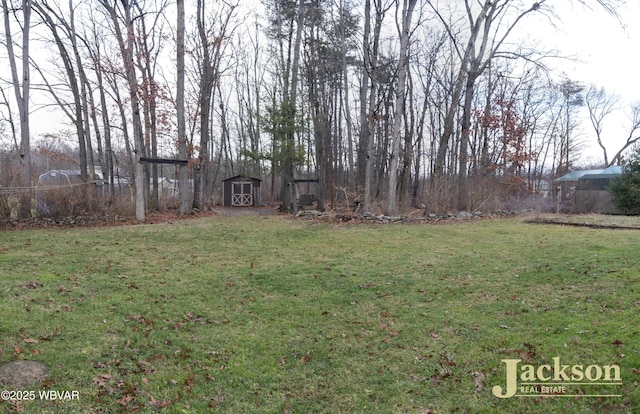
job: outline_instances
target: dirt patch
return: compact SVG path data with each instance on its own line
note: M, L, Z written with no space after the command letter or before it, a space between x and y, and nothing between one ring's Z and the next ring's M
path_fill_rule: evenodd
M216 208L212 210L216 215L227 216L238 216L249 215L260 216L275 215L280 214L278 208L279 207L270 207L224 207Z
M534 224L548 224L572 226L599 229L625 229L640 230L640 216L634 216L608 215L593 214L577 215L546 214L542 215L538 215L524 221L527 223Z
M7 387L18 389L37 385L43 381L49 375L49 370L47 366L41 362L26 360L19 360L0 366L0 383Z

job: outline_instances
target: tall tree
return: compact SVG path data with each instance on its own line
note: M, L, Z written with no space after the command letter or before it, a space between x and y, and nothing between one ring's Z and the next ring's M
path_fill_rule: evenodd
M603 127L605 118L615 111L619 102L620 98L615 95L607 93L603 88L598 88L592 84L587 89L584 100L589 113L589 119L596 135L596 139L599 146L603 152L604 164L609 166L609 161L606 147L604 145L602 137Z
M211 15L207 13L208 8L205 0L197 0L196 23L199 41L199 115L200 142L199 143L197 164L195 166L194 187L193 208L203 209L207 185L210 178L210 165L209 150L212 137L211 125L212 107L215 95L215 89L221 75L221 66L226 48L230 44L229 40L233 34L235 27L231 27L239 2L231 3L223 2L224 6L220 7Z
M363 196L363 211L369 211L373 200L375 149L375 132L379 123L383 118L378 98L381 79L380 48L380 41L384 18L394 1L374 0L374 16L373 35L371 31L371 0L365 0L363 50L363 62L360 92L360 126L359 145L357 157L357 173L356 188L362 188Z
M275 51L277 58L277 78L279 93L274 93L272 97L272 105L269 109L268 127L274 138L274 144L272 150L272 162L281 163L281 189L282 211L297 213L295 177L297 150L295 135L298 128L297 98L301 48L306 5L304 0L270 0L266 5L270 13L269 36L276 41Z
M556 155L557 164L555 170L556 175L566 174L572 166L573 162L576 157L579 146L574 133L577 126L577 112L584 104L583 92L585 88L583 84L565 77L557 86L559 92L561 97L560 104L561 104L558 127L558 141Z
M237 41L234 50L241 58L236 68L236 85L237 99L239 103L238 114L238 129L242 141L241 154L244 160L244 172L252 176L259 177L262 170L262 162L264 158L262 148L260 121L262 114L262 104L261 97L265 82L266 65L261 64L262 54L261 34L257 19L252 26L247 27L245 31L237 34Z
M74 125L78 140L80 175L82 181L86 182L88 178L87 147L87 141L86 136L88 132L85 123L86 95L82 93L83 89L78 75L82 69L82 64L77 46L75 30L71 24L63 17L61 12L55 9L45 1L35 2L34 7L51 33L64 69L68 86L71 91L73 102L71 109L67 109L67 103L61 100L53 88L49 88L55 100ZM69 12L73 15L73 7ZM93 178L93 170L90 177Z
M140 162L140 158L145 156L146 151L143 133L140 105L140 99L138 93L139 88L134 61L134 41L136 34L134 23L134 5L132 0L122 0L114 3L110 0L99 0L111 20L112 26L120 51L124 73L127 81L129 97L131 108L133 137L135 145L133 160L135 172L135 218L140 221L145 221L146 207L145 182L149 181L145 175L144 170ZM124 34L120 24L124 25Z
M96 17L92 15L90 19L91 26L88 29L90 34L83 36L92 70L95 76L95 83L97 92L99 95L99 107L95 108L92 104L96 136L100 144L99 126L97 115L99 112L102 123L102 127L104 139L104 156L100 158L103 175L108 182L107 189L107 194L114 197L115 187L115 178L114 155L112 141L111 120L107 103L107 94L104 74L105 70L103 59L103 46L104 36L101 35Z
M388 214L397 214L397 203L398 171L403 118L405 114L405 106L406 98L405 94L409 65L409 45L412 17L417 0L403 0L401 28L399 35L400 39L400 48L397 69L397 81L394 120L392 136L392 148L390 156L389 177L389 185L386 210ZM405 150L410 151L410 147Z
M526 57L519 53L506 53L504 46L521 21L526 17L535 13L543 13L550 17L556 16L548 4L550 0L539 0L530 5L519 0L464 0L464 10L459 13L466 15L468 30L461 30L444 16L433 1L428 2L449 36L456 51L459 63L455 82L451 94L451 102L446 114L438 148L434 171L436 176L441 176L445 169L445 158L455 129L459 103L462 102L462 114L457 172L459 180L458 191L458 209L469 209L467 180L468 168L468 151L471 121L476 83L483 73L497 57L502 55L513 58ZM617 3L615 0L594 0L608 12L615 15ZM585 5L591 2L587 0L579 0ZM461 32L465 37L460 37Z
M362 67L362 73L360 83L359 95L360 103L360 126L358 152L356 159L356 193L364 192L363 200L365 209L369 210L369 194L365 192L366 182L367 161L369 158L369 143L370 133L367 100L367 96L369 91L370 79L369 70L371 66L370 40L371 36L371 0L365 0L364 9L364 25L362 41L362 52L363 56Z
M177 52L177 74L176 97L178 128L178 145L179 159L186 160L188 156L187 151L186 123L185 116L185 12L184 0L177 0L177 36L176 40ZM179 214L184 215L189 213L190 192L188 180L188 173L187 166L181 165L179 169L180 195L180 201Z
M20 200L19 216L23 218L31 217L32 185L31 168L30 126L29 119L30 85L31 81L30 77L29 48L32 4L31 0L22 0L22 46L21 50L22 62L22 83L19 79L15 53L13 47L13 39L9 16L10 11L6 0L2 0L2 4L4 19L6 45L16 101L18 106L21 138L19 152L22 190Z
M156 3L157 8L153 12L144 9L144 4L140 2L134 3L139 17L136 21L138 35L135 42L136 52L136 64L142 80L139 85L139 94L142 106L142 115L144 122L144 139L148 154L153 158L158 158L158 136L162 126L158 112L159 101L162 97L162 87L156 78L156 71L161 62L158 57L163 48L165 12L168 6L168 1L164 0ZM158 163L144 165L145 176L152 179L145 181L145 194L149 195L151 209L157 209L159 201L159 180ZM146 21L151 17L151 22Z
M308 90L309 112L311 117L312 141L308 147L307 168L313 170L318 181L316 185L316 193L318 197L318 210L324 209L324 202L329 201L333 204L336 200L336 187L353 179L349 177L344 177L344 173L353 170L352 143L350 107L348 105L348 64L354 60L349 53L354 49L353 40L357 32L357 18L343 0L337 9L325 7L326 3L315 1L313 9L308 12L306 22L303 63L306 83L303 89ZM345 150L344 133L345 127L343 117L346 123L347 149Z

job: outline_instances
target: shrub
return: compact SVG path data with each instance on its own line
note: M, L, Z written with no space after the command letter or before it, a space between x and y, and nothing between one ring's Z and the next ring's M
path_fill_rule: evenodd
M629 162L624 167L621 175L612 180L609 189L614 205L622 212L628 214L640 214L640 146L634 152Z

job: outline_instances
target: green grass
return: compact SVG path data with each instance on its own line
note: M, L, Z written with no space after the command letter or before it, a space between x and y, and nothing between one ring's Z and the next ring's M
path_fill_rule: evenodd
M56 229L0 233L0 364L21 358L45 362L52 372L43 387L55 391L79 390L80 400L0 402L0 412L53 413L183 412L264 413L443 413L640 412L640 324L640 232L524 224L520 219L490 220L438 225L331 225L273 217L219 217L162 224L88 229ZM495 398L491 387L505 383L503 359L517 358L536 366L551 363L556 356L566 365L620 365L622 386L578 386L571 392L608 392L623 395L616 398Z

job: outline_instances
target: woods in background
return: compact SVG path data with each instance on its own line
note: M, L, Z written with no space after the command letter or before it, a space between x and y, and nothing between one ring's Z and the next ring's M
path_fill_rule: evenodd
M284 211L296 212L301 180L311 180L321 208L357 202L361 211L377 210L391 215L419 205L427 211L494 209L553 192L552 180L575 166L582 144L576 130L579 109L586 105L603 153L603 165L619 162L624 151L636 142L637 116L633 119L626 145L610 159L600 140L603 119L617 109L614 98L603 90L548 71L548 50L540 50L536 41L522 37L518 29L529 19L543 18L561 24L551 1L494 0L434 1L398 0L263 0L257 14L244 1L86 0L2 0L4 29L2 58L12 70L0 78L0 164L2 171L0 182L21 218L30 215L37 175L51 168L79 169L83 182L95 182L95 171L101 171L106 200L116 199L123 181L130 185L137 218L144 219L144 213L162 208L162 179L176 180L181 196L174 207L182 214L220 202L221 180L238 174L263 179L263 199L279 203ZM65 125L50 123L45 136L33 137L28 126L31 119L41 124L46 112L63 114ZM617 2L603 0L583 2L615 16ZM187 160L187 166L140 162L140 158ZM37 102L37 111L30 110L29 102Z

